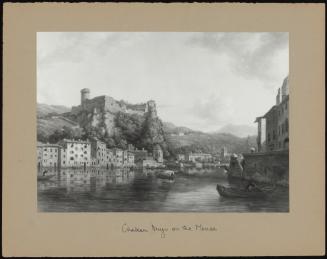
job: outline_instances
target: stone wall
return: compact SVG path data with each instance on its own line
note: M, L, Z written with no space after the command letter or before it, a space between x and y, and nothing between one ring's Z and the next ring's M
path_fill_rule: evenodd
M243 166L243 174L245 178L255 180L259 182L275 183L286 186L289 184L289 153L287 149L283 151L276 151L261 153L251 153L243 154L244 159Z

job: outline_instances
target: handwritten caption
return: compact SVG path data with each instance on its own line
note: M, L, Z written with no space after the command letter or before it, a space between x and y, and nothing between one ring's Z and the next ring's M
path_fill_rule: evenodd
M124 223L121 227L121 232L126 233L157 233L159 234L161 238L166 238L168 234L168 233L177 232L215 232L219 229L215 226L208 226L201 224L188 225L174 226L157 226L159 225L152 224L147 227L131 226L126 223Z

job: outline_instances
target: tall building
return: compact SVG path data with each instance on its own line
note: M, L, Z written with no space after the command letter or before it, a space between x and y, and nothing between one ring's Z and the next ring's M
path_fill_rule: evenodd
M62 160L61 165L64 167L78 167L85 166L83 167L91 166L91 143L88 141L78 141L65 139L61 141L60 140L59 144L62 148L62 153L61 158Z
M265 115L261 117L257 117L255 122L259 123L258 124L258 134L257 138L258 150L260 152L268 151L283 150L288 149L289 139L289 84L288 77L286 77L283 82L282 87L278 90L276 98L276 103ZM263 132L263 124L265 128Z
M159 163L163 163L163 153L162 149L159 144L156 144L153 149L153 156L155 160Z
M48 144L38 143L37 147L38 167L38 168L43 167L52 167L56 168L60 166L60 146L55 144Z
M108 164L107 157L108 157L106 145L105 143L95 138L94 137L91 141L91 156L92 158L96 158L96 166L104 167L109 165Z
M118 148L114 148L113 150L113 154L115 159L115 166L118 167L122 167L124 162L124 151Z

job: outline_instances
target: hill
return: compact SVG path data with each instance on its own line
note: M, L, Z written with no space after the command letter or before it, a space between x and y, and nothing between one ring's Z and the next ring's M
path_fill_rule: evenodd
M37 113L38 117L42 117L51 114L61 114L65 113L70 112L71 109L65 106L57 105L50 105L38 103L37 106Z
M229 152L235 153L239 153L248 152L251 147L256 146L256 137L254 136L243 138L238 137L231 134L221 133L213 133L213 134L198 132L191 132L193 133L186 134L182 136L176 135L168 135L167 140L168 144L175 153L200 152L212 153L212 154L220 152L222 147L226 147Z
M174 125L173 123L167 122L163 122L163 128L166 134L177 134L181 133L186 134L191 133L196 131L190 129L186 127L182 127Z
M227 124L218 130L217 133L228 133L239 137L243 137L252 136L257 134L257 130L255 126L243 125Z

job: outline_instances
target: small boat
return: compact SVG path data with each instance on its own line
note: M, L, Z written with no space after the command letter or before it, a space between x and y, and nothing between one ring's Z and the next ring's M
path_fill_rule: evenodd
M46 175L42 176L44 175L39 175L37 176L37 180L42 181L46 180L50 180L51 178L55 176L56 175L51 174L53 175Z
M170 170L164 170L166 171L159 172L157 175L157 177L163 179L167 179L171 180L174 179L175 174L174 171Z
M221 197L236 198L264 198L274 192L275 188L265 189L261 189L257 187L250 190L246 189L242 189L230 187L227 187L217 184L217 188L216 188Z

